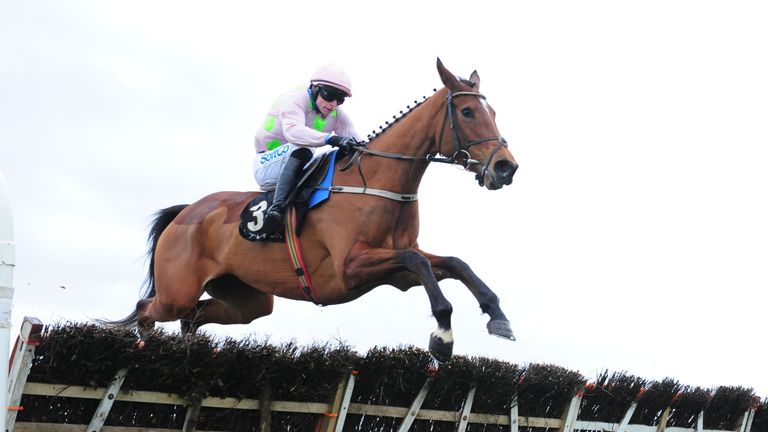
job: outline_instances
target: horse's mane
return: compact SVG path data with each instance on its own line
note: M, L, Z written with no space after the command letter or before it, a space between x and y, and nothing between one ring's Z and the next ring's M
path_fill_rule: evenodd
M423 96L423 98L421 101L415 100L413 101L414 105L407 105L405 110L400 110L398 114L393 115L391 121L385 121L384 125L380 125L378 132L374 129L371 133L367 135L368 143L372 141L389 128L412 112L415 109L421 105L429 99L427 96ZM433 89L433 92L437 92L437 89Z
M399 113L392 116L392 120L385 121L384 125L380 125L378 132L374 129L367 137L369 143L371 142L390 127L409 114L415 109L432 97L423 96L422 101L415 100L413 101L414 105L407 105L405 110L400 110ZM466 79L458 77L460 82L472 88L474 88L476 84ZM439 90L433 88L433 94Z

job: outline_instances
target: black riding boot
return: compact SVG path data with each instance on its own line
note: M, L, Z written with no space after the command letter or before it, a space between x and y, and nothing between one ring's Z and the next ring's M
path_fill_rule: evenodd
M274 194L272 204L267 210L264 223L264 230L267 232L276 233L282 231L283 227L283 219L285 206L288 198L295 187L303 168L305 162L297 158L289 157L280 174Z

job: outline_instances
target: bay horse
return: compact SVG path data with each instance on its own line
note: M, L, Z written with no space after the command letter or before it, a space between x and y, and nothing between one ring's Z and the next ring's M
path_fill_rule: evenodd
M381 285L390 285L404 291L419 284L425 288L438 328L430 335L429 352L440 362L450 360L453 351L452 306L441 291L437 281L447 278L459 279L476 298L482 311L491 317L486 327L490 334L514 341L514 335L496 294L459 258L433 255L418 247L419 219L418 204L415 199L421 179L431 162L457 163L475 174L480 185L491 191L510 184L518 165L497 129L494 111L479 92L480 78L475 70L468 79L457 78L437 58L437 69L444 87L409 110L356 150L357 169L344 170L337 164L334 175L334 184L388 192L381 194L333 193L327 202L307 213L300 234L305 266L312 278L317 304L328 305L350 302ZM155 322L181 320L182 333L189 333L206 324L246 324L273 312L274 296L297 300L307 300L299 284L284 244L272 242L248 242L238 234L239 214L249 201L261 193L257 192L217 192L188 205L173 206L158 212L150 231L149 269L147 291L130 316L118 321L101 321L108 324L124 326L138 325L141 333L153 329ZM399 201L396 196L412 196L410 200ZM205 291L212 298L200 300Z

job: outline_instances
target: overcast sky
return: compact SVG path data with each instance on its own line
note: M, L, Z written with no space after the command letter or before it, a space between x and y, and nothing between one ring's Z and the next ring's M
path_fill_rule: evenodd
M684 384L703 386L742 385L768 397L766 330L768 239L766 191L768 184L768 5L763 2L669 1L507 2L331 2L129 2L0 2L0 166L12 198L16 246L14 335L23 316L35 316L47 322L121 318L133 310L144 277L147 226L154 211L223 190L251 190L252 137L274 99L285 90L305 84L315 67L329 60L344 65L352 76L354 96L344 106L365 134L441 85L434 63L438 56L452 72L467 78L476 68L500 129L521 166L512 185L496 192L479 188L472 175L444 165L430 167L420 187L421 247L435 254L461 256L499 296L519 341L509 342L489 336L475 299L455 280L440 283L452 304L456 354L488 356L519 364L554 363L594 378L601 370L624 371L650 379L676 378ZM207 326L219 335L270 337L275 342L294 339L303 344L340 339L364 353L371 346L411 344L425 349L435 325L422 287L402 293L386 285L349 304L320 308L308 303L278 300L273 314L245 326Z

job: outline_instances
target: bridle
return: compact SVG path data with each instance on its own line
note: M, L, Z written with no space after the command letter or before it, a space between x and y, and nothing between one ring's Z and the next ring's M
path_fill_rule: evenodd
M485 96L478 92L460 92L452 93L449 89L446 109L438 140L438 153L424 156L413 156L370 149L364 144L355 148L356 152L340 170L344 171L355 163L363 183L363 187L347 186L332 186L327 189L331 192L338 192L373 195L401 202L412 202L417 200L417 194L398 193L379 189L368 188L360 162L364 154L393 159L445 163L461 166L467 171L471 165L483 164L482 171L474 176L480 185L484 186L484 177L487 173L496 181L493 171L489 171L489 164L500 149L508 146L507 141L502 136L486 137L470 140L465 132L460 126L457 120L454 104L454 98L464 96L475 96L485 100ZM468 148L487 141L499 141L485 163L471 158ZM444 135L446 123L449 122L453 140L453 147L457 149L450 157L441 157Z
M445 123L450 118L450 127L453 134L453 140L454 148L459 148L449 159L450 163L460 165L467 169L473 164L480 164L481 162L470 158L468 150L471 146L488 141L498 141L498 143L487 160L483 165L481 173L476 174L476 178L482 187L484 176L488 172L489 164L502 146L507 147L508 145L505 139L500 136L479 138L474 140L469 140L465 132L459 125L457 121L453 98L460 96L475 96L485 100L485 96L478 92L461 92L453 93L448 90L446 113L438 142L438 152L442 154L441 150L445 128ZM460 153L466 157L464 164L458 163L457 157ZM495 178L491 171L490 176Z
M492 171L489 172L489 164L493 159L496 153L503 147L508 147L507 141L501 136L486 137L470 140L465 132L460 126L456 117L456 110L454 104L454 98L464 96L472 96L487 99L482 93L466 91L453 93L448 90L446 109L438 140L438 153L424 156L412 156L395 153L384 152L370 149L366 147L360 147L356 150L362 153L387 158L403 160L420 160L429 162L446 163L461 166L467 171L471 165L483 164L481 173L476 174L476 178L482 187L484 177L487 173L494 177ZM471 158L468 149L473 146L488 141L498 141L498 143L485 163ZM450 128L452 133L453 147L457 149L450 157L440 157L439 154L443 154L442 150L446 122L450 122Z

